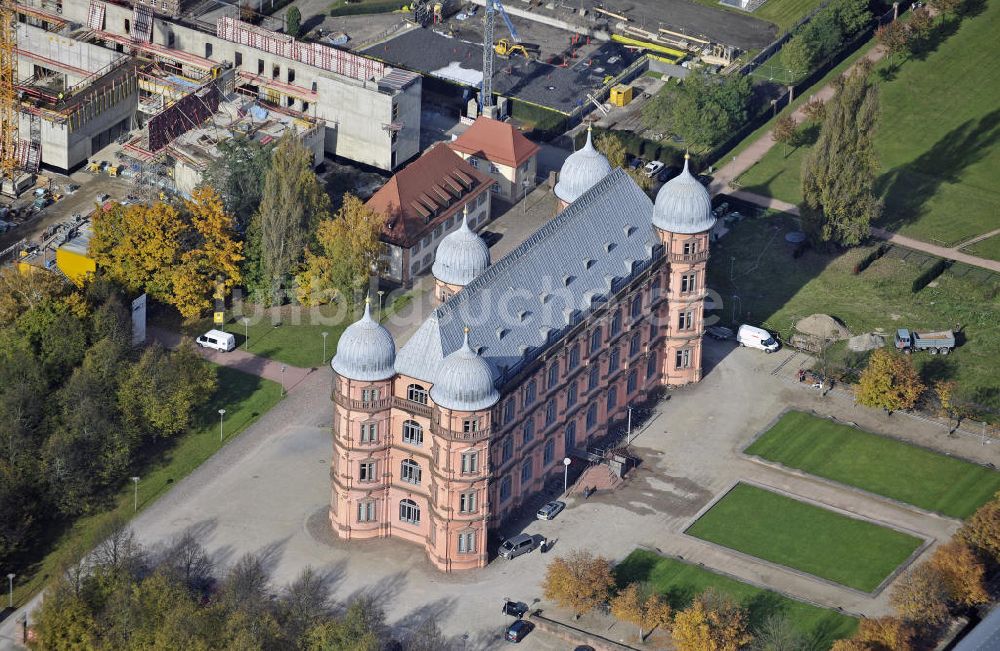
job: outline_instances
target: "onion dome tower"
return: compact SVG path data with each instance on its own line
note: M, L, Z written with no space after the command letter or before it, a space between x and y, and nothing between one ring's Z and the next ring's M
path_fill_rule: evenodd
M495 386L495 376L488 362L471 349L469 342L469 329L465 328L463 346L443 359L430 391L430 396L438 407L455 411L468 412L482 411L491 408L499 399L500 395Z
M366 299L365 310L363 316L344 330L338 342L336 352L331 362L332 369L342 378L368 382L386 380L395 375L394 367L396 348L392 335L370 316L370 299Z
M489 247L483 239L468 226L468 211L467 206L463 211L463 216L461 226L441 240L436 250L432 271L435 281L435 295L442 303L462 289L490 266L490 254Z
M661 303L659 316L666 332L665 355L662 366L663 382L668 385L679 385L700 381L702 374L702 338L704 330L703 304L706 288L706 268L709 255L710 232L716 222L708 191L689 171L689 157L686 153L682 172L662 186L656 197L651 221L657 236L664 246L667 263L664 267L668 300Z
M583 147L566 158L560 170L554 191L559 201L559 211L564 209L610 173L612 168L606 157L593 147L592 138L592 128L588 126L587 139Z

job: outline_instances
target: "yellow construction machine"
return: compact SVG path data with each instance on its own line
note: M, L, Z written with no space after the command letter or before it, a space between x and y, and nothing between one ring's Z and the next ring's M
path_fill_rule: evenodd
M526 59L530 60L532 57L528 48L525 44L514 42L506 38L500 38L494 47L495 51L499 56L506 58L519 53Z

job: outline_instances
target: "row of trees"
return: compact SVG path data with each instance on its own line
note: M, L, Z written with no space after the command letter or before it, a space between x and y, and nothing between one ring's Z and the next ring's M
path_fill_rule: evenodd
M151 551L141 548L131 531L119 525L107 531L103 541L86 560L73 564L49 590L34 619L36 640L32 647L41 651L121 649L207 650L218 649L264 650L303 649L309 651L380 651L393 642L381 604L365 595L345 606L331 600L329 579L308 567L286 586L274 587L265 562L260 555L246 554L223 574L217 573L212 560L191 531L183 534L162 549ZM424 618L395 647L409 651L440 651L449 647L433 619Z
M803 77L813 70L817 65L828 59L867 27L872 22L872 15L869 9L869 0L835 0L819 10L811 20L798 30L781 50L781 59L796 80Z
M637 627L640 640L654 629L670 631L674 646L679 651L704 651L709 648L721 651L736 651L745 647L756 639L751 631L747 611L724 594L710 589L695 597L690 605L682 610L674 612L666 598L646 583L633 582L617 590L612 566L609 560L579 549L556 559L548 566L543 584L544 597L573 612L577 616L605 606L615 618ZM790 646L772 646L776 642L787 644L799 639L798 635L782 617L766 621L757 633L760 649L783 648L803 648Z
M832 651L911 651L918 648L929 648L940 635L945 624L954 616L969 614L974 608L989 603L992 598L989 579L1000 569L1000 492L992 500L981 507L966 522L951 540L937 548L930 558L906 572L892 589L889 599L896 615L863 620L855 637L835 642Z
M188 429L216 386L215 372L189 347L170 352L154 346L137 353L131 347L131 312L110 283L104 280L93 281L84 292L67 286L50 274L38 272L23 275L13 267L0 270L0 288L12 288L0 301L0 564L9 566L46 525L96 510L136 469L147 449Z

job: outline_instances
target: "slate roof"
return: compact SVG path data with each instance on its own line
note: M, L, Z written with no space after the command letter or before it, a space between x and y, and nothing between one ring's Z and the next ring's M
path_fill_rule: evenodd
M396 355L396 372L432 383L444 357L463 346L465 325L470 327L470 345L494 368L500 384L540 354L605 298L620 289L663 252L651 223L653 203L622 169L617 169L448 301L433 312Z
M996 607L971 630L958 644L953 647L953 651L990 651L1000 648L1000 607Z
M455 214L473 197L478 197L496 182L488 175L474 168L443 143L439 143L398 172L365 203L368 207L388 216L381 235L383 240L406 248L411 247L438 224Z
M511 167L518 167L537 153L540 147L522 134L519 130L509 123L481 116L475 120L473 124L455 140L449 143L451 149Z

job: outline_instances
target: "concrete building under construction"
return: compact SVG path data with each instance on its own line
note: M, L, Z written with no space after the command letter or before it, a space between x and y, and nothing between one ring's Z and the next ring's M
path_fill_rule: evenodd
M110 142L127 139L125 153L139 160L162 160L179 137L203 125L220 110L244 111L227 121L234 128L251 106L263 108L273 119L270 126L292 126L309 136L311 149L319 137L317 163L324 153L385 170L394 170L419 152L421 77L362 56L317 43L300 42L280 32L243 22L235 5L215 5L198 16L198 7L180 0L162 2L25 0L12 3L17 16L18 93L20 109L18 154L22 168L33 171L42 166L64 172L79 167ZM173 149L191 151L193 141L189 138L186 146ZM184 163L196 169L201 162L189 160Z

